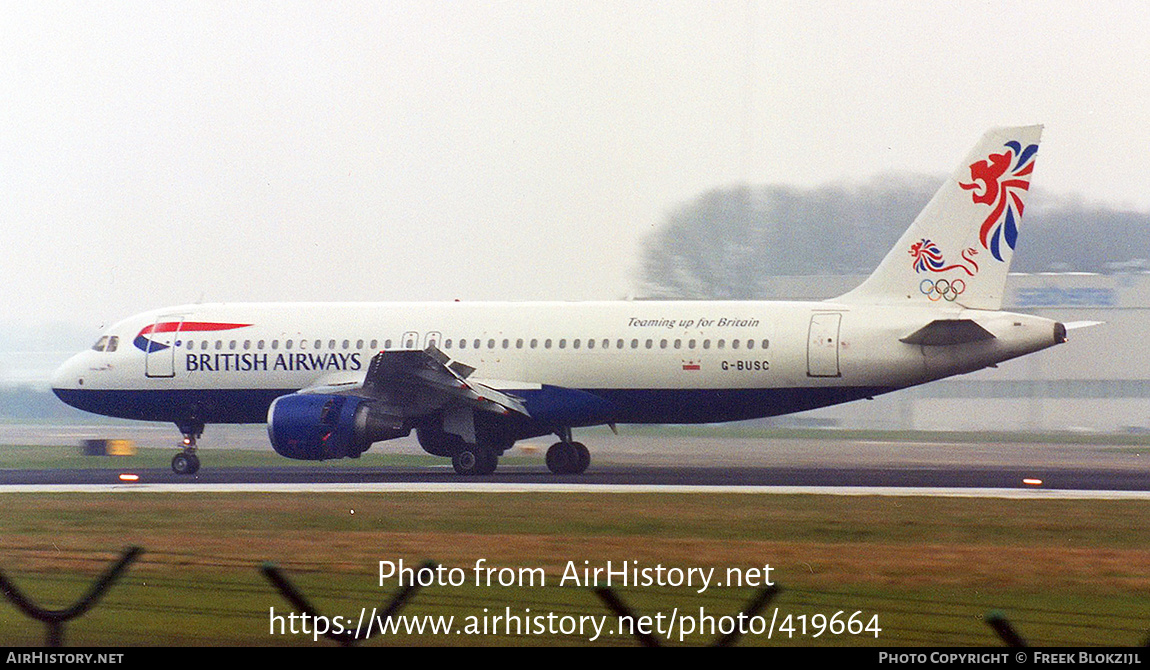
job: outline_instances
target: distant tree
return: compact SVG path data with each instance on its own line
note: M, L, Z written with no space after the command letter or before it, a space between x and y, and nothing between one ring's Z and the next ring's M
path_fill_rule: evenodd
M883 175L857 186L837 184L808 189L777 185L754 188L744 185L708 191L670 213L664 225L645 239L642 255L639 296L652 298L739 299L762 297L765 281L771 276L868 274L880 261L941 184L940 178L917 175ZM1118 269L1146 268L1150 253L1150 214L1116 210L1038 191L1034 194L1021 227L1019 246L1011 269L1022 272L1057 271L1109 272Z

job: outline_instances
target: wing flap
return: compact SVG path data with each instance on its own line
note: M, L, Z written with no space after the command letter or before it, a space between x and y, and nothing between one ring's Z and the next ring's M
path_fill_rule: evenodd
M373 396L386 396L390 398L410 394L415 386L442 398L441 404L446 404L452 400L461 402L476 408L501 414L517 413L526 416L530 415L520 399L478 382L465 379L475 370L470 366L452 360L435 346L422 350L381 351L373 357L362 386L363 392Z

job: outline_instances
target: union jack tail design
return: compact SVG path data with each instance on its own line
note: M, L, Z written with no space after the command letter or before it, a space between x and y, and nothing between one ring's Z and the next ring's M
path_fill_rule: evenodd
M1029 180L1034 168L1034 160L1039 145L1030 143L1024 149L1019 141L1007 141L1005 145L1007 152L992 154L986 159L970 164L971 183L960 183L961 188L974 192L972 196L973 202L993 206L992 211L980 227L980 241L983 247L990 250L995 259L1003 261L1001 246L1003 242L1013 251L1018 236L1017 225L1024 209L1023 192L1029 190Z
M919 214L872 275L858 287L835 300L848 303L887 304L918 303L940 309L964 308L1001 310L1007 273L1019 235L1019 229L1034 168L1042 126L994 128L986 133ZM924 285L937 286L940 282L948 287L961 286L962 290L947 290L944 300L931 297L937 294L923 289Z

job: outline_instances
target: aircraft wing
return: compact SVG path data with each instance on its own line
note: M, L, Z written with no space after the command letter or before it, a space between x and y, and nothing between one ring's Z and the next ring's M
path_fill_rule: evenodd
M433 412L453 403L459 403L477 409L505 415L515 413L526 417L530 416L521 399L468 378L475 369L452 359L434 346L421 350L381 351L374 356L362 381L327 384L306 389L300 393L318 393L364 397L374 399L382 404L387 414L397 417L409 417Z

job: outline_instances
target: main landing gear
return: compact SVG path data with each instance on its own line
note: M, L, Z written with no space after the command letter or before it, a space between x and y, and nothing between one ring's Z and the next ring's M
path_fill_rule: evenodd
M546 454L546 465L553 474L583 474L589 466L591 458L589 451L584 444L572 441L571 430L565 429L557 432L561 441L554 444L549 448Z
M462 448L452 455L452 465L457 474L464 475L489 475L495 472L498 462L498 456L490 446L482 445L464 444Z
M180 475L195 475L200 468L200 462L196 454L196 441L202 434L204 426L200 424L195 425L179 425L179 429L184 436L182 444L183 450L172 458L171 465L173 472Z

